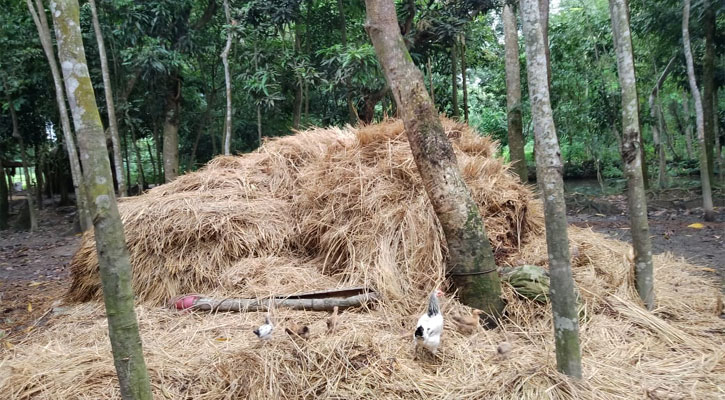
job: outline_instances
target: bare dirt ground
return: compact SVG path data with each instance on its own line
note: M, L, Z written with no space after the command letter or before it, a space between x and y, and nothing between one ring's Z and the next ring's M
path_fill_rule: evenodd
M53 310L61 304L61 299L69 284L69 263L80 242L80 236L73 233L74 207L53 207L50 203L45 209L40 211L38 231L31 233L8 230L0 232L0 342L6 350L25 338L30 331L44 326ZM722 191L716 199L717 211L717 222L703 223L698 199L692 192L672 190L660 193L650 200L650 224L654 253L669 251L703 267L703 273L710 276L718 274L725 276L725 211ZM621 240L630 241L625 197L621 195L603 196L590 196L570 193L567 197L570 223L579 226L588 227ZM699 221L704 226L698 229L688 226ZM21 201L16 196L14 211L18 209Z

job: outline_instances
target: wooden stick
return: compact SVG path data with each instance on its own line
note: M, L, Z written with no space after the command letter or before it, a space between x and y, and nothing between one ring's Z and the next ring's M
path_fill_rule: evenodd
M288 308L298 310L325 311L332 311L335 306L342 309L361 306L367 303L372 303L376 302L380 299L374 291L361 294L342 298L301 298L296 299L284 298L262 299L225 299L221 300L205 297L196 297L191 306L186 309L198 311L235 311L239 312L260 311L267 311L271 308Z

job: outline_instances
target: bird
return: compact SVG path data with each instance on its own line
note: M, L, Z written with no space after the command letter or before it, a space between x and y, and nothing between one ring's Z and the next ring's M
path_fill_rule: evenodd
M265 323L257 328L253 332L259 339L264 340L270 340L271 336L274 326L270 317L268 313L265 317Z
M292 336L297 336L303 339L308 339L310 335L310 328L306 325L302 325L292 322L289 327L285 328L285 332Z
M458 328L461 332L469 335L473 333L479 325L480 318L479 316L484 312L478 309L473 309L470 316L454 316L452 317Z
M440 306L438 298L442 296L443 292L439 289L435 289L430 295L427 310L425 314L421 315L418 321L414 335L414 340L416 351L422 347L434 355L436 354L439 346L444 323L443 317L440 311Z
M504 341L499 344L497 348L497 353L504 358L506 358L512 349L512 345L508 342Z
M328 334L334 332L337 328L338 306L334 306L333 310L331 314L326 321Z

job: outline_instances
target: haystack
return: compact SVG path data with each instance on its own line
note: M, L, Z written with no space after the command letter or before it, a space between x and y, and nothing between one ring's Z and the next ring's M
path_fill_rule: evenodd
M518 295L505 285L506 313L499 328L464 337L450 323L452 315L471 312L449 296L442 304L446 324L438 359L413 360L412 332L418 316L425 308L426 291L443 280L445 251L441 234L420 185L399 123L390 122L357 130L317 129L267 143L259 152L244 156L217 158L207 168L121 204L134 266L134 284L142 301L137 310L155 399L400 399L423 398L470 399L719 399L725 392L725 322L716 315L720 293L716 283L697 275L698 268L668 254L654 256L657 307L653 313L644 310L633 288L632 266L627 257L630 246L585 229L569 228L571 246L576 249L572 267L583 305L580 329L585 379L575 382L556 372L550 307ZM73 306L68 315L52 316L48 328L36 330L11 350L0 349L0 392L7 399L119 399L102 304L91 302ZM493 143L477 137L466 128L446 121L446 128L456 145L459 162L482 210L499 263L547 265L547 256L539 205L526 188L516 183L493 153ZM371 285L384 296L375 310L342 312L336 333L326 334L325 313L277 309L274 316L281 326L268 343L260 343L251 331L263 321L263 313L183 314L157 305L168 297L187 291L239 296L290 293L331 287L348 283ZM74 279L70 297L76 300L99 298L92 244L88 237L74 260ZM291 339L281 328L290 321L310 325L310 340ZM504 340L513 346L507 357L498 356L496 348Z
M278 309L275 315L283 326L287 320L309 324L312 334L309 341L289 338L280 327L269 342L261 344L251 331L265 318L263 313L194 314L177 312L147 304L137 307L146 358L155 398L164 399L415 399L419 398L486 399L720 399L725 389L725 322L716 316L718 285L695 275L699 268L667 254L654 256L657 306L653 313L644 311L632 287L627 244L605 238L586 229L569 228L573 244L581 249L573 273L584 302L581 331L584 377L581 381L571 380L556 372L550 307L516 295L509 286L504 288L508 313L500 328L463 337L450 323L452 315L470 311L451 299L442 302L446 323L438 359L414 361L411 335L418 314L424 310L425 296L415 299L418 307L405 313L387 300L370 312L344 311L340 316L337 332L326 334L326 314ZM0 350L0 391L6 399L120 399L112 361L103 306L94 302L75 306L69 315L53 317L49 329L33 333L13 350ZM545 239L539 236L523 247L520 255L526 263L546 265ZM505 340L513 346L507 358L496 355L497 345Z
M198 172L187 174L168 184L153 189L143 195L122 200L120 207L133 267L135 292L139 300L156 305L182 293L216 293L223 296L265 295L263 287L280 291L291 287L249 284L266 270L275 276L278 265L297 266L295 273L313 278L304 280L304 289L319 288L305 286L340 285L370 286L401 306L410 307L406 299L420 294L441 280L446 251L442 232L420 181L401 121L390 121L357 129L314 129L267 142L258 152L236 157L218 157ZM497 261L504 262L525 243L542 232L541 214L529 188L522 186L501 159L495 157L496 144L462 124L443 119L447 135L452 139L463 175L481 209ZM74 301L99 300L101 295L93 233L88 232L72 262L73 281L68 298ZM245 277L231 284L229 275L239 276L242 270Z

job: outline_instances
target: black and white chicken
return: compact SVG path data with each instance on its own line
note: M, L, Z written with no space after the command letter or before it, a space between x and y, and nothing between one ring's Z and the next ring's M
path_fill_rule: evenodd
M430 294L428 305L427 312L419 318L414 335L414 341L417 352L420 347L424 348L434 355L435 355L440 344L441 336L443 330L444 322L443 317L440 311L440 306L438 298L444 294L441 290L437 289Z
M257 328L253 332L256 336L262 340L266 340L270 339L274 326L271 319L269 315L265 315L265 323Z

